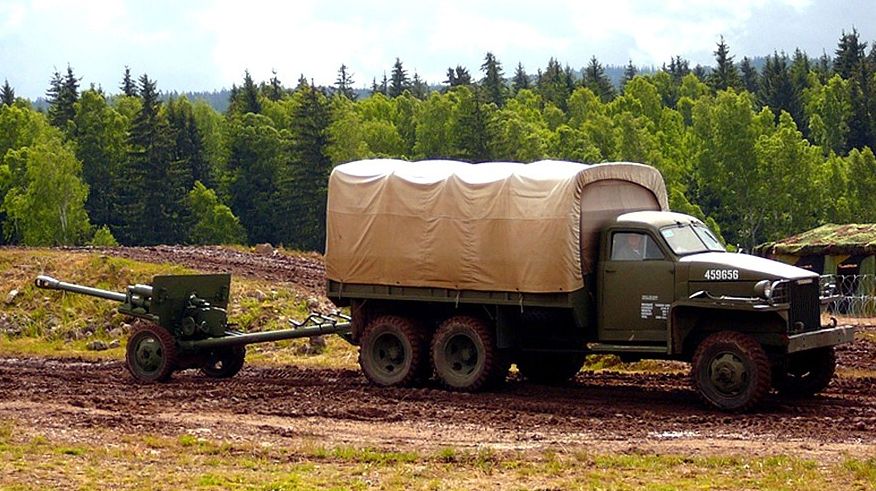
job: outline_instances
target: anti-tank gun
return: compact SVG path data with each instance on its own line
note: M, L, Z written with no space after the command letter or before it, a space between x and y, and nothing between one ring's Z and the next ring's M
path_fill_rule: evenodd
M349 318L341 314L324 315L312 314L303 322L291 322L294 328L282 330L243 334L227 322L227 309L230 293L231 276L227 274L155 276L151 284L137 284L128 286L125 292L116 292L60 281L48 276L38 276L35 281L36 287L86 295L119 302L118 312L141 320L129 335L126 350L126 366L134 378L142 383L168 380L174 371L198 367L205 375L215 378L233 377L242 368L245 358L245 345L249 344L330 334L349 335Z

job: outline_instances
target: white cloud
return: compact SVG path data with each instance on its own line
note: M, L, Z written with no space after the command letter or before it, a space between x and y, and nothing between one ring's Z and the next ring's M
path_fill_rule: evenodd
M649 1L617 0L611 2L580 3L572 2L569 7L579 35L595 45L603 45L624 36L632 40L628 56L640 64L660 64L668 61L672 56L681 55L692 57L694 62L708 63L711 59L711 51L722 34L730 43L735 33L742 29L758 9L766 5L767 0L741 0L716 2L707 0L654 0ZM811 2L807 0L778 0L773 3L786 4L798 10L806 8Z
M18 32L23 25L26 17L26 9L24 5L16 3L2 3L0 6L0 36L13 33Z
M678 54L695 63L712 64L715 43L722 34L736 56L753 56L800 47L812 53L830 52L841 30L856 25L865 40L873 36L871 0L843 0L843 9L826 0L608 0L447 0L427 3L396 0L346 1L214 0L150 0L81 0L0 0L0 64L19 93L32 97L42 93L53 68L69 63L89 82L94 81L108 87L116 87L124 65L158 79L163 90L204 90L239 83L246 68L257 81L267 80L275 68L284 84L293 85L301 73L321 84L332 84L342 62L352 70L357 84L362 87L389 70L398 56L411 74L415 71L431 83L443 80L447 67L462 64L476 76L485 52L492 51L510 73L519 60L532 72L552 57L579 68L594 54L603 64L661 64Z

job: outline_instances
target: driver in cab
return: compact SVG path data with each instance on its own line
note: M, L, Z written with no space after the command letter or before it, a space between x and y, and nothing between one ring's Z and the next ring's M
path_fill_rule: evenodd
M614 260L640 261L644 259L644 248L645 244L644 235L637 233L620 233L615 235L611 259Z

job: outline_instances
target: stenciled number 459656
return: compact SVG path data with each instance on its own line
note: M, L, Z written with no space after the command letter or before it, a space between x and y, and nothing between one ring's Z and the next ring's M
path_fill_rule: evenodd
M739 280L739 270L711 269L710 269L705 271L704 277L708 280Z

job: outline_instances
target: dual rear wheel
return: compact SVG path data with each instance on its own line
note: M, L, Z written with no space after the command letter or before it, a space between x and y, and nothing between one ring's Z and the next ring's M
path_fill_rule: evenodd
M407 317L392 315L382 315L369 322L362 334L360 341L359 363L366 377L378 386L405 386L416 385L434 374L447 389L461 391L476 391L504 379L509 366L504 356L497 350L494 335L488 324L477 317L464 315L451 317L442 323L431 336L427 331Z

